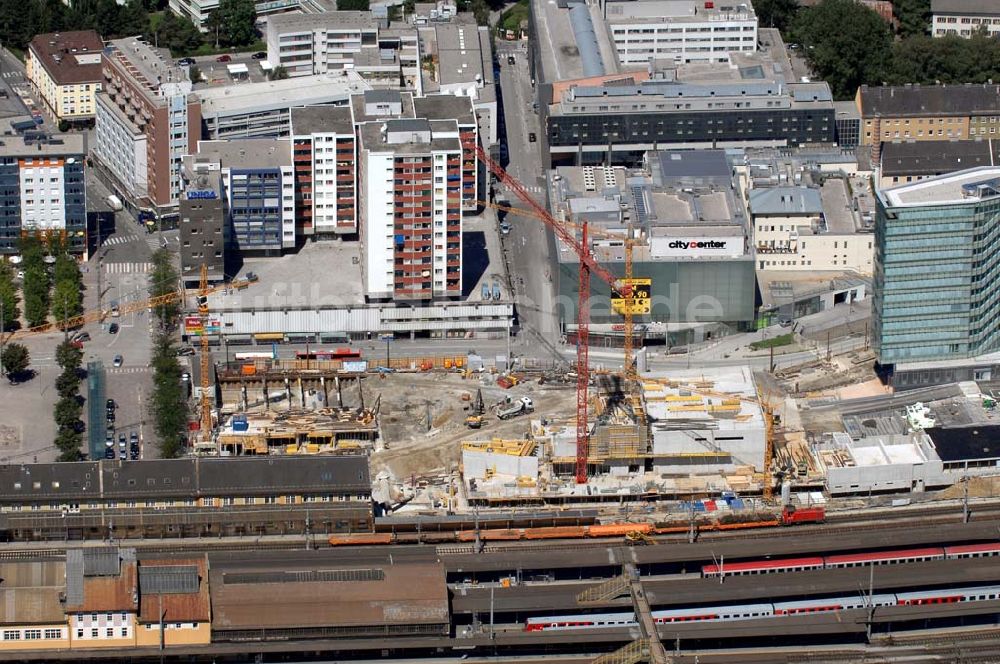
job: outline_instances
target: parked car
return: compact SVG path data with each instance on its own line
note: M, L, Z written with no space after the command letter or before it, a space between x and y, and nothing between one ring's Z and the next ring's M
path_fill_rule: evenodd
M106 439L105 441L106 447L114 447L114 438L113 433L107 433L106 435Z
M83 342L79 340L72 340L69 342L71 346L77 349L82 350L84 347Z
M256 283L259 279L258 275L257 275L253 272L248 272L245 276L245 280L251 283Z
M251 57L255 60L263 60L267 58L267 53L265 52L255 52Z
M139 440L137 433L133 431L130 434L129 441L131 446L138 447Z
M513 55L508 55L508 59L507 60L509 65L514 65L515 63L515 56Z
M105 451L105 459L112 460L116 459L115 458L115 452L113 448L107 448Z
M503 234L508 234L513 229L510 223L506 221L502 221L499 226L500 232Z
M113 366L116 367L121 367L123 363L123 359L122 355L118 354L120 355L115 355L113 361Z
M128 459L128 455L126 451L124 450L120 450L119 453L119 459L123 461Z
M116 334L118 333L120 328L118 323L113 323L109 326L108 330L110 334Z
M91 335L87 332L77 332L72 338L73 340L82 342L91 341Z
M194 348L189 346L183 346L177 349L176 356L193 356L196 352Z
M227 54L223 54L216 58L216 61L220 63L227 63L232 61L232 57L231 56Z
M120 433L118 437L118 446L120 450L125 450L127 445L127 441L124 433Z
M106 408L109 413L113 413L117 407L115 400L109 397L106 402Z
M528 136L529 140L529 142L533 143L537 141L537 137L536 133L532 132L530 132Z
M195 60L190 57L185 57L177 61L178 66L191 66L195 64Z
M130 450L129 455L130 460L138 460L139 458L139 451L136 447L135 449Z

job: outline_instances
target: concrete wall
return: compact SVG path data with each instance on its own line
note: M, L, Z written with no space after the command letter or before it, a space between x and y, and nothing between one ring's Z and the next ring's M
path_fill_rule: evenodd
M685 430L653 431L653 450L656 455L712 455L703 466L695 462L680 464L659 463L654 460L654 471L660 473L683 472L697 474L713 473L725 470L733 470L735 466L750 465L761 471L764 466L765 431L762 427L722 430ZM719 452L730 455L732 463L722 465L715 460Z
M538 458L534 456L518 456L480 451L463 450L462 458L464 479L485 479L487 469L491 469L497 474L512 477L527 476L537 480L538 474Z
M364 161L362 173L363 180L362 190L365 201L362 220L364 253L364 286L366 295L370 297L391 297L394 288L393 265L393 208L392 204L394 189L392 180L393 168L393 160L390 154L375 154L364 151L361 156Z

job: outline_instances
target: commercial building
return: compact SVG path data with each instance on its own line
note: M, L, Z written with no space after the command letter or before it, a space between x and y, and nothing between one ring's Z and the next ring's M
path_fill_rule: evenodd
M101 174L108 176L113 190L137 208L152 208L157 214L176 213L182 186L181 167L183 156L194 153L201 135L201 104L193 93L187 69L174 65L167 49L156 49L138 38L126 38L110 42L104 52L102 61L103 89L97 99L96 142L93 152Z
M826 479L827 490L832 495L868 494L882 492L900 492L919 491L951 485L961 478L944 473L944 466L930 436L921 431L911 433L866 437L855 441L846 433L832 433L829 440L814 444L814 455Z
M1000 350L1000 319L996 315L1000 294L994 267L1000 235L997 215L1000 210L1000 167L978 167L880 191L877 203L873 313L874 345L880 365L904 371L909 363L941 362L958 363Z
M879 182L880 188L887 188L965 169L1000 164L1000 142L990 139L891 142L883 144L880 155Z
M86 151L83 134L48 135L29 130L20 134L6 133L0 136L0 254L18 254L21 235L34 232L62 238L72 253L85 253L87 249L86 189L84 180Z
M739 329L753 320L755 294L754 261L750 229L732 166L723 150L677 151L648 152L643 169L591 167L558 167L550 179L550 198L555 216L587 224L596 259L619 276L625 275L625 239L631 231L634 278L650 279L650 311L636 316L636 323L662 323L668 345L684 344L703 339L725 324ZM563 322L571 332L574 327L579 265L575 253L558 242L558 290ZM608 306L609 286L593 278L591 316L594 323L620 324L622 318Z
M990 36L995 36L1000 30L1000 4L994 0L931 0L931 36L936 37L955 35L968 38L979 31L983 31Z
M230 240L224 189L220 162L209 160L201 161L196 157L185 157L183 173L185 188L179 204L179 234L181 261L181 277L187 287L191 287L200 282L201 266L206 266L208 282L215 283L225 280L227 251Z
M371 528L370 484L367 459L360 456L317 457L243 458L200 458L122 462L113 461L10 465L0 468L0 530L7 541L66 538L87 539L162 537L198 537L225 534L317 533Z
M359 132L358 174L365 291L368 299L408 301L460 296L462 292L462 146L457 122L453 120L391 119L381 123L369 122L362 125Z
M236 141L203 141L199 143L197 155L190 163L192 168L205 163L213 164L208 168L219 169L227 218L224 223L230 227L232 248L244 253L261 253L267 255L279 255L282 251L296 247L294 176L292 165L291 141L287 139L248 139Z
M668 146L692 148L709 147L788 146L836 142L835 108L830 91L825 83L788 83L772 62L755 55L733 54L733 65L689 65L648 74L623 74L564 81L552 86L552 102L547 108L545 123L553 164L614 164L635 165L641 162L644 151Z
M1000 122L1000 86L993 84L950 85L860 86L855 99L862 118L862 130L861 145L876 145L880 143L896 141L928 141L959 140L996 135Z
M852 211L844 179L831 178L825 181L822 188L785 186L752 189L749 196L749 210L754 232L758 269L766 270L814 272L839 270L871 275L872 269L874 236L861 226Z
M603 3L605 23L614 44L618 62L623 66L646 65L658 61L685 63L701 61L728 64L730 52L754 52L757 48L757 18L750 2L732 2L716 3L697 0L613 0ZM573 12L589 13L587 4L579 3L570 6L571 21Z
M104 42L95 30L37 34L29 44L25 60L26 76L41 96L57 119L69 122L92 120L96 116L95 97L102 87L101 61Z
M285 68L291 78L353 69L375 87L403 88L421 92L420 58L417 31L413 26L390 27L388 20L377 18L371 11L329 11L318 14L286 14L268 18L266 33L268 60L272 66Z
M273 81L228 85L198 90L197 94L201 102L202 134L205 139L217 140L255 138L282 138L290 135L290 116L292 108L325 105L346 105L352 95L363 93L371 87L356 71L348 70L334 73Z

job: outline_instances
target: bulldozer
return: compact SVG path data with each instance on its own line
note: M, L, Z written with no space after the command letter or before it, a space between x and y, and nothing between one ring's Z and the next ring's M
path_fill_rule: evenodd
M465 425L471 429L479 429L483 426L484 422L485 405L483 399L481 389L478 389L475 398L470 408L470 413L465 420Z

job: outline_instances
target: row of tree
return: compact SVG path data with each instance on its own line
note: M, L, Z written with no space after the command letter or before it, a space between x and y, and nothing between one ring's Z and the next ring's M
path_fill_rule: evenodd
M56 348L56 361L63 371L56 379L55 383L59 399L54 408L54 417L58 428L55 441L55 445L59 451L58 461L75 461L80 459L84 428L81 416L84 399L79 393L83 352L66 339Z
M824 0L816 5L799 9L794 0L766 0L754 3L763 24L782 28L787 42L800 44L813 71L829 84L835 97L841 99L853 98L859 86L887 84L984 83L991 80L1000 82L1000 41L981 31L968 38L956 36L932 38L925 33L929 26L929 5L923 0L908 0L893 4L900 27L898 39L892 29L877 13L853 0Z
M5 45L24 50L36 34L74 30L95 30L105 39L142 35L156 45L170 48L175 57L192 54L204 46L227 47L239 47L253 44L258 38L255 26L256 16L254 0L222 0L217 10L211 16L208 27L209 33L203 35L190 20L166 10L166 0L129 0L121 5L115 0L78 0L65 4L60 0L0 0L0 40Z
M46 253L46 247L38 236L27 236L22 239L20 248L22 260L24 311L25 320L30 328L47 323L51 303L50 296L51 283L49 270L45 261Z
M157 323L153 333L153 389L149 403L159 444L160 457L165 458L175 458L183 453L188 421L188 401L186 387L182 379L183 369L178 358L174 337L179 323L181 308L179 300L172 299L152 307ZM179 285L179 274L174 264L173 257L167 249L162 248L153 253L149 292L150 298L156 298L168 295L176 291Z

